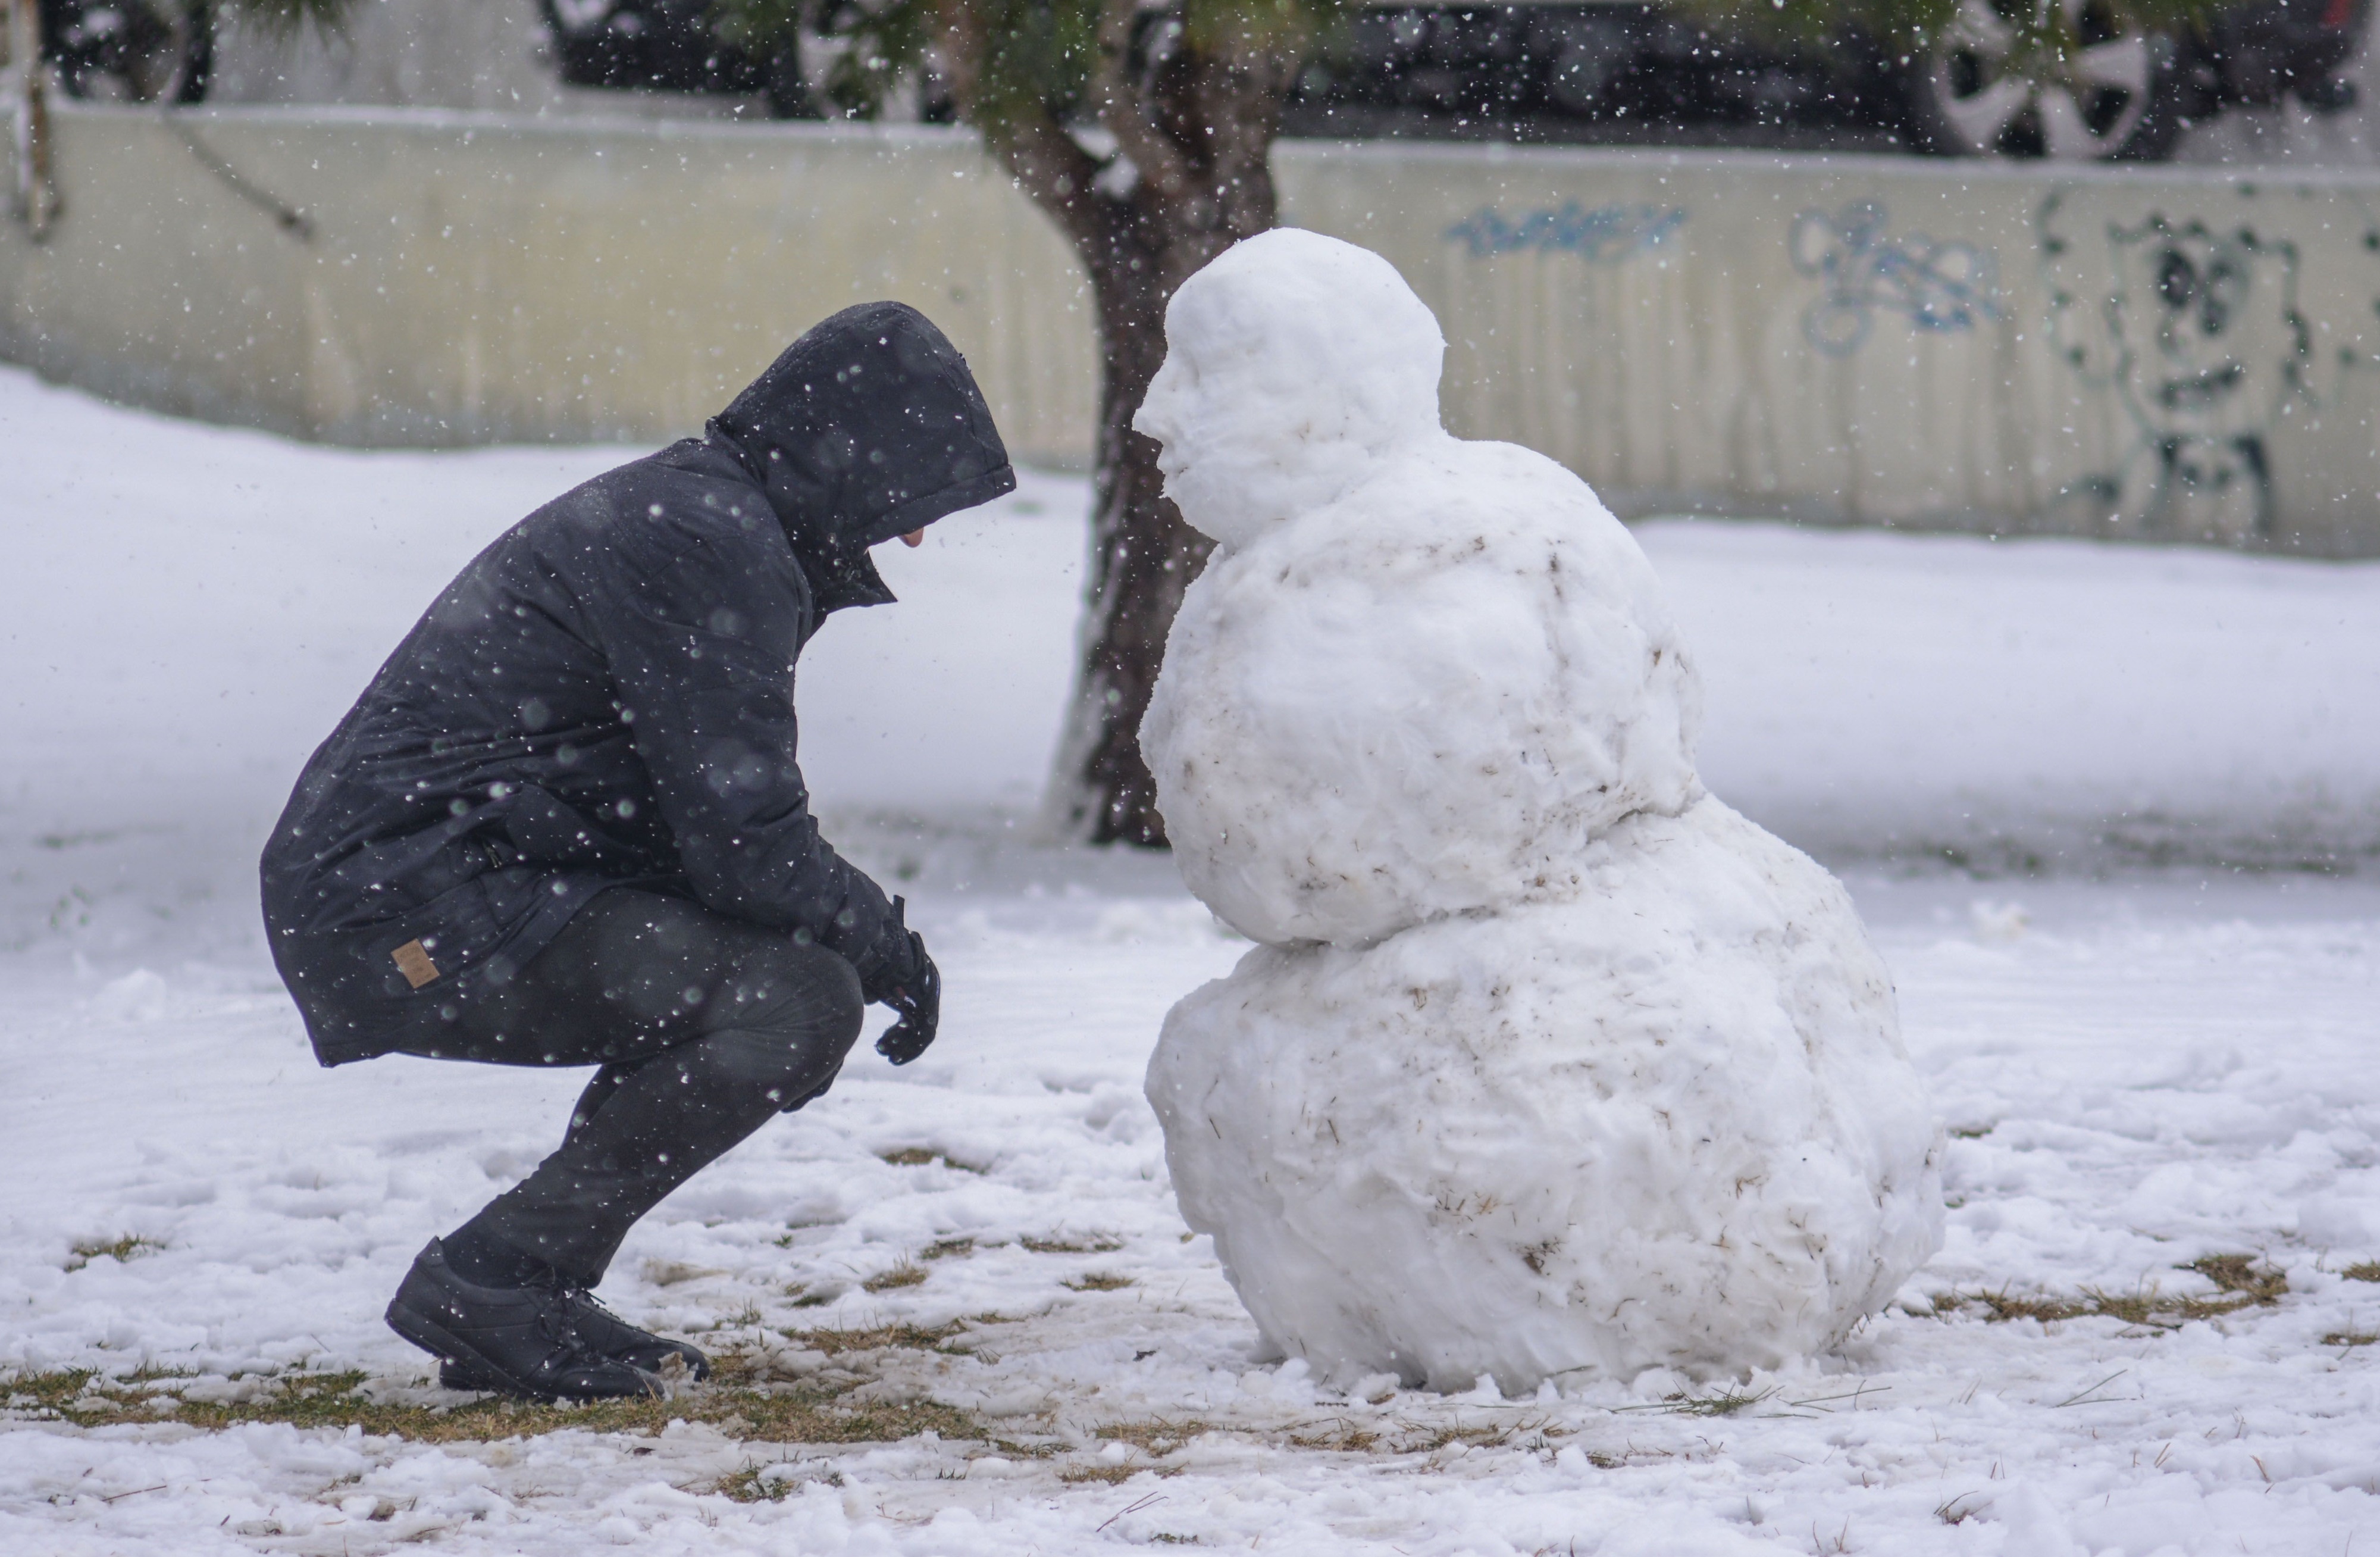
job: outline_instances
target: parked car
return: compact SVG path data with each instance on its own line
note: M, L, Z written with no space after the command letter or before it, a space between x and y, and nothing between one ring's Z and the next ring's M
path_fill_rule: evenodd
M554 61L565 84L586 87L760 96L776 117L816 116L796 40L791 40L760 57L719 35L710 17L710 0L538 0L553 42Z
M1292 136L1462 136L1555 140L1910 148L1938 154L2148 160L2168 156L2183 129L2234 104L2269 105L2289 97L2325 114L2351 105L2354 88L2337 74L2360 47L2374 0L2240 0L2201 22L2161 30L2140 27L2117 0L1964 0L1956 26L1926 55L1903 57L1853 32L1801 48L1724 35L1674 0L1515 0L1502 4L1364 5L1321 43L1295 83L1283 128ZM579 87L755 95L780 116L820 113L797 42L757 57L719 34L709 0L540 0L561 79ZM207 92L215 0L40 0L46 52L70 95L195 103ZM947 104L929 90L920 116L947 117ZM1160 47L1166 30L1152 24L1143 37Z
M69 96L100 100L188 103L204 100L213 63L214 18L210 0L38 0L43 57L50 62L60 88Z
M1546 4L1368 6L1351 18L1300 76L1286 123L1292 134L1508 135L1559 140L1677 140L1752 144L1838 143L1845 135L1939 154L2154 160L2168 155L2183 128L2236 103L2267 105L2291 95L2319 113L2351 105L2354 89L2336 74L2360 47L2373 0L2243 0L2200 24L2163 31L2142 28L2109 0L1965 0L1954 29L1927 55L1904 57L1853 31L1803 48L1728 36L1670 0L1552 0Z
M2235 104L2271 106L2290 96L2316 113L2336 113L2355 103L2355 86L2336 74L2362 48L2372 0L2253 0L2217 11L2204 24L2166 31L2138 29L2107 0L2058 0L2081 47L2058 59L2028 54L2001 6L1967 0L1953 36L1912 71L1909 103L1912 136L1926 149L1950 154L2045 154L2064 159L2119 158L2156 161L2169 154L2184 128Z

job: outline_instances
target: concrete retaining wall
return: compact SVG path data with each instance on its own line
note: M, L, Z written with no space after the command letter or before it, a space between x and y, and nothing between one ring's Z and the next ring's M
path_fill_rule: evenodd
M67 210L47 245L34 249L13 223L0 232L0 354L114 396L188 414L364 444L666 438L697 428L802 330L833 310L879 297L911 301L941 322L978 368L1011 442L1035 458L1086 458L1098 366L1078 272L1063 241L958 132L748 127L686 122L627 125L380 110L256 109L187 114L78 109L61 113L55 163ZM265 198L303 213L310 237L276 224Z
M1281 159L1285 205L1300 223L1379 248L1440 312L1451 344L1446 398L1451 426L1532 444L1578 468L1623 513L1682 507L1873 523L2225 541L2327 555L2380 554L2380 468L2374 420L2380 371L2380 178L2364 173L2301 174L2283 183L2196 169L2064 169L1882 158L1829 159L1363 147L1325 157L1303 147Z
M2380 555L2380 176L2352 172L2228 176L2211 169L2062 169L1893 159L1297 143L1276 156L1287 219L1381 249L1439 312L1450 340L1447 414L1458 432L1528 443L1571 463L1624 513L1682 508L1844 521L2225 541L2325 555ZM968 353L1020 454L1078 467L1087 455L1097 373L1087 302L1066 247L960 132L913 128L595 124L330 110L243 110L186 116L79 109L62 115L58 164L68 211L46 249L0 234L0 353L128 400L347 442L449 443L531 437L658 439L696 426L799 329L844 302L889 295L929 310ZM261 193L304 211L311 238L275 226Z

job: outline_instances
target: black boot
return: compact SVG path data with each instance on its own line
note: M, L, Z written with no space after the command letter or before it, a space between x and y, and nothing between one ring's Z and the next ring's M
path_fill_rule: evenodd
M594 1355L666 1378L672 1357L680 1359L688 1376L697 1382L708 1378L711 1368L705 1353L686 1343L665 1340L619 1319L586 1292L565 1291L571 1326ZM487 1391L505 1388L500 1381L469 1362L449 1357L441 1362L440 1385L458 1391Z
M448 1268L440 1241L434 1239L420 1252L386 1312L387 1322L401 1337L444 1360L467 1365L480 1383L473 1385L541 1401L655 1396L663 1393L661 1379L633 1364L601 1355L579 1332L568 1292L556 1283L520 1288L479 1286Z

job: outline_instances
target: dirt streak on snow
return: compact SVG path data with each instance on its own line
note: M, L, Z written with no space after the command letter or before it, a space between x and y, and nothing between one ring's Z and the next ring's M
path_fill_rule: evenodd
M1203 1241L1184 1242L1139 1077L1164 1008L1245 950L1178 889L1166 861L1086 856L1014 841L1065 684L1081 487L1048 480L896 564L903 607L831 627L802 694L820 785L865 862L903 882L953 991L943 1042L900 1073L864 1054L831 1096L710 1169L635 1234L605 1294L633 1319L823 1367L782 1332L983 1317L941 1350L880 1350L834 1358L876 1399L932 1398L974 1412L1004 1440L846 1446L746 1443L706 1425L440 1445L285 1426L71 1428L16 1405L0 1426L0 1551L53 1553L687 1551L1065 1552L1180 1539L1306 1552L2336 1552L2380 1539L2380 1286L2343 1273L2380 1250L2380 884L2200 870L1977 882L1948 871L1854 865L1848 879L1898 980L1910 1043L1953 1130L1948 1247L1840 1356L1739 1383L1732 1415L1690 1411L1665 1377L1570 1393L1342 1398L1264 1362ZM405 1261L549 1147L579 1077L398 1061L319 1072L264 956L248 872L289 773L451 567L519 510L613 456L599 450L363 456L109 410L0 375L0 430L15 464L0 657L0 1370L185 1368L201 1394L270 1369L363 1370L377 1396L429 1399L429 1367L378 1321ZM1745 809L1817 794L1853 815L1864 796L1951 828L1964 795L2041 815L2024 775L2074 773L2075 815L2155 783L2170 810L2320 780L2350 814L2374 794L2362 733L2328 709L2352 680L2225 683L2196 702L2142 664L2380 663L2357 636L2380 617L2380 573L2226 559L1696 526L1649 534L1671 587L1705 650L1717 746L1735 707L1777 738L1737 748ZM2193 1259L2252 1253L2287 1276L2280 1301L2206 1320L1991 1321L1950 1293L2215 1296ZM1912 667L1960 667L2010 753L1978 771L1950 715L1896 733L1860 710L1924 711L1927 693L1851 652L1889 641ZM2144 728L2150 760L2089 731L2095 709ZM783 1501L738 1503L714 1488L747 1467ZM2024 626L2038 653L1982 636L1987 619ZM2223 785L2168 758L2228 751ZM872 1292L863 1283L907 1259L926 1279ZM2122 664L2081 651L2113 634L2134 645ZM133 1235L127 1259L71 1251ZM1892 760L1823 768L1844 749Z

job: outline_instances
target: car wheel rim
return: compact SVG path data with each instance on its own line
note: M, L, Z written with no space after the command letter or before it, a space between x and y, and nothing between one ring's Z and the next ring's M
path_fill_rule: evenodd
M1962 0L1957 18L1927 64L1927 85L1957 150L1973 154L2035 155L2071 162L2116 156L2130 141L2149 107L2154 67L2148 37L2101 0Z
M176 103L192 96L193 76L203 78L212 40L201 33L212 27L211 11L188 0L125 0L112 6L91 6L77 13L61 41L66 46L65 84L69 95L91 101L125 103Z

